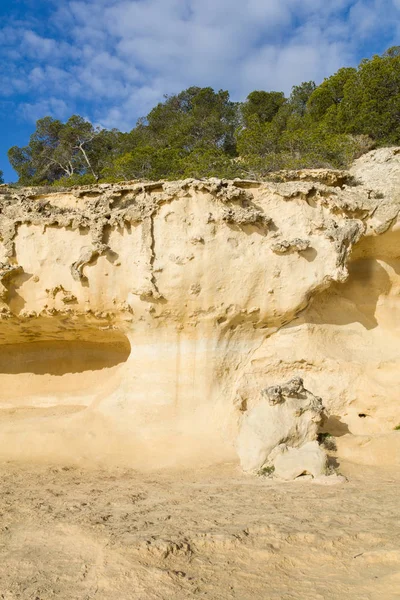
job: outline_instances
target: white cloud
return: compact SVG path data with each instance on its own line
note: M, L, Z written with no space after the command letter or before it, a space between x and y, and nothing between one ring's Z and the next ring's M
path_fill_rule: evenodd
M356 64L360 58L359 51L369 41L390 47L394 42L400 9L400 0L246 0L109 0L69 0L56 5L46 30L27 23L12 24L0 30L0 48L10 61L5 74L9 83L0 93L4 95L24 94L29 98L21 105L25 117L33 119L43 110L52 111L55 116L68 115L80 104L91 118L107 126L131 128L137 117L147 113L167 93L177 92L191 85L209 86L230 90L234 99L244 99L252 89L276 89L290 92L291 86L310 79L320 81L343 65Z
M20 103L20 109L24 117L28 120L35 121L38 119L50 114L55 118L64 119L70 116L68 106L64 101L57 98L48 98L48 99L39 101L35 103Z

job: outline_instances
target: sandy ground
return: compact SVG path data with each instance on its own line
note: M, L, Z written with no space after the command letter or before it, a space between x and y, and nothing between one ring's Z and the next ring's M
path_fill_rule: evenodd
M63 600L187 599L192 598L223 599L306 600L390 600L400 597L400 472L342 464L341 470L349 479L348 483L328 487L305 481L282 483L243 475L235 465L228 465L200 471L139 473L125 470L110 471L63 467L24 466L8 463L0 466L1 486L0 517L0 599Z

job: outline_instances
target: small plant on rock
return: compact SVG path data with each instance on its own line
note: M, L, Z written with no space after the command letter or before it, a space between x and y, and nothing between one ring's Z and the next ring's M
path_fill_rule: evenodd
M273 466L262 466L257 473L258 476L261 477L271 477L273 474L275 470L275 467Z
M331 434L327 433L320 433L318 436L318 441L321 446L322 446L327 450L334 451L337 449L336 444L334 438Z

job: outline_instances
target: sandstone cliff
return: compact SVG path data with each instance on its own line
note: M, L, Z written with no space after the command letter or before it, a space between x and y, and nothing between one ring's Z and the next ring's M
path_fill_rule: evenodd
M244 421L260 401L261 390L301 376L307 389L322 399L327 413L322 430L335 436L340 456L367 463L399 461L400 433L393 430L400 422L397 388L400 378L400 299L400 149L385 149L374 151L358 160L349 172L319 170L283 173L268 182L207 180L178 182L103 184L57 192L0 187L0 415L0 458L88 461L116 461L133 466L191 464L237 460L237 438Z

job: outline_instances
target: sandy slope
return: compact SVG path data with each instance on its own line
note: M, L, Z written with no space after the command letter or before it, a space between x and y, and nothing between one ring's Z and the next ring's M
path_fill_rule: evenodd
M400 597L400 510L399 491L400 475L399 470L342 465L341 469L349 478L349 483L328 487L307 482L279 483L243 475L235 465L229 465L201 471L136 473L132 471L87 471L70 467L20 466L11 463L0 466L1 486L0 515L0 598L7 600L77 600L174 599L199 598L218 599L313 600L393 600Z

